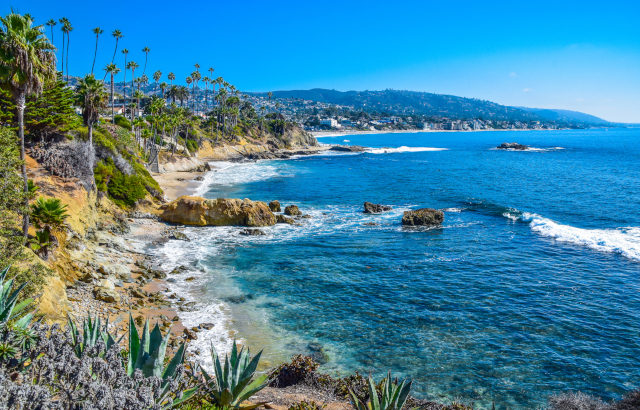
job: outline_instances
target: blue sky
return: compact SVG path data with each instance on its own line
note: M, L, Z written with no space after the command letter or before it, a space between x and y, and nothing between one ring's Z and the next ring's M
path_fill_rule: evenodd
M342 90L404 89L442 93L485 99L508 105L572 109L600 116L611 121L640 122L640 1L429 1L244 1L170 2L166 0L121 2L80 1L0 0L4 14L13 7L22 12L30 12L40 24L51 18L68 17L75 28L71 34L70 73L78 76L90 71L95 40L91 28L98 26L106 31L100 39L97 66L101 68L112 58L114 41L110 34L116 27L125 33L120 45L130 50L129 56L141 65L144 61L143 46L150 46L148 73L160 69L165 75L172 70L181 82L198 62L202 68L215 67L215 76L222 76L243 91L259 91L321 87ZM61 36L58 25L54 34L54 45L61 47ZM122 56L118 50L117 63L122 66Z

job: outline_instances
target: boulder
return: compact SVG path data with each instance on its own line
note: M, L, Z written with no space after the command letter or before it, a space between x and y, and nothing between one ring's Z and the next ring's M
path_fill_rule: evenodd
M366 147L354 145L350 146L346 145L335 145L337 146L333 146L329 149L332 151L345 152L364 152Z
M435 226L440 225L444 219L444 215L443 211L427 208L420 209L411 211L405 211L402 220L402 225L413 226Z
M278 214L280 215L276 215L277 224L278 223L283 223L293 225L297 224L296 223L294 219L286 216L284 215Z
M498 146L497 145L497 149L514 150L526 150L530 148L528 146L513 142L514 143L503 143Z
M262 236L266 235L262 230L254 228L247 228L249 229L244 229L239 232L240 235L251 236Z
M298 207L299 206L294 205L290 205L286 207L285 208L284 213L285 215L294 216L300 216L303 214L302 213Z
M281 205L279 201L275 200L270 202L269 202L268 206L272 212L281 212Z
M276 218L265 202L257 201L219 198L215 199L208 199L192 196L183 196L162 207L163 213L159 216L163 221L180 224L203 226L246 226L251 227L270 226L276 224Z
M391 206L387 206L378 204L374 204L369 202L364 202L364 213L371 214L375 214L389 211L393 208Z
M115 290L115 286L111 280L106 279L101 281L98 285L93 288L93 292L95 299L110 303L119 303L121 299L119 293Z

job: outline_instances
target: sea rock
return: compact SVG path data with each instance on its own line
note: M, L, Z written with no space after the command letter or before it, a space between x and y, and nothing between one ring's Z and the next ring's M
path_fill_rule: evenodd
M412 226L435 226L440 225L444 219L444 215L443 211L427 208L420 209L411 211L405 211L403 215L402 222L403 225Z
M189 225L208 226L246 226L251 227L270 226L276 224L276 218L265 202L257 201L219 198L211 200L193 196L183 196L162 207L163 211L160 217L167 222Z
M514 143L503 143L498 146L497 145L497 149L514 150L526 150L530 148L528 146L513 142Z
M279 215L276 215L276 219L277 223L283 223L293 225L297 224L296 223L294 219L281 214L277 214Z
M294 216L300 216L303 214L302 213L298 207L299 206L294 205L290 205L286 207L285 208L284 213L285 215Z
M354 145L350 146L344 145L335 145L337 146L333 146L329 149L332 151L345 152L364 152L366 147Z
M244 229L239 232L240 235L253 236L262 236L266 235L262 230L254 228L250 229Z
M378 204L374 204L369 202L364 202L364 213L371 214L375 214L389 211L393 208L391 206L387 206Z
M269 202L268 206L272 212L281 212L281 205L279 201L275 200L270 202Z

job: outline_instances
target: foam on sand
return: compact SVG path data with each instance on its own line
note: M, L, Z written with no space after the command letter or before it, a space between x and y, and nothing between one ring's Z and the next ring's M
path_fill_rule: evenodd
M579 228L568 225L563 225L533 213L524 212L521 217L522 221L529 222L529 225L533 231L543 236L555 239L560 242L564 242L587 247L599 251L619 254L631 259L640 261L640 227L629 227L613 229L587 229Z

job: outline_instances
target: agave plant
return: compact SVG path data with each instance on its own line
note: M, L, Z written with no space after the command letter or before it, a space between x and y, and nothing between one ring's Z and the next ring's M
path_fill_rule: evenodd
M208 390L217 406L224 410L231 409L249 410L254 409L264 404L264 402L243 406L240 404L268 385L267 384L268 373L260 376L254 380L252 380L260 358L262 351L252 358L250 356L249 348L245 352L244 348L238 349L234 340L230 358L226 354L224 368L220 362L220 358L212 344L211 351L212 360L214 365L215 380L206 372L204 368L201 368Z
M104 342L104 351L100 351L97 356L103 357L108 350L118 342L113 337L108 331L108 317L103 327L99 317L92 318L90 314L83 320L82 329L82 336L72 318L68 315L68 328L71 338L71 344L77 357L81 358L88 349L94 348L100 339Z
M29 307L33 301L31 299L27 299L17 304L17 299L20 292L26 285L26 283L21 285L16 289L12 291L14 279L4 282L10 267L8 267L0 271L0 330L4 330L10 320L15 319ZM24 323L25 328L32 318L32 314L30 313L21 318L19 323Z
M368 380L369 386L369 401L365 403L357 397L353 391L349 391L351 398L352 404L355 410L401 410L406 401L410 391L412 382L405 380L400 385L393 381L389 372L386 378L382 380L381 389L381 398L378 394L375 383L370 376Z
M158 404L172 403L167 407L175 407L189 400L196 393L197 388L188 389L182 392L175 398L169 400L172 390L171 382L179 377L178 367L183 363L185 352L185 346L183 342L165 368L163 367L170 334L169 330L164 337L157 323L149 333L149 323L146 319L144 326L141 339L138 333L133 319L130 314L129 327L129 352L126 370L128 376L132 377L136 370L140 370L145 377L156 377L162 379L162 386L163 390L158 400Z

